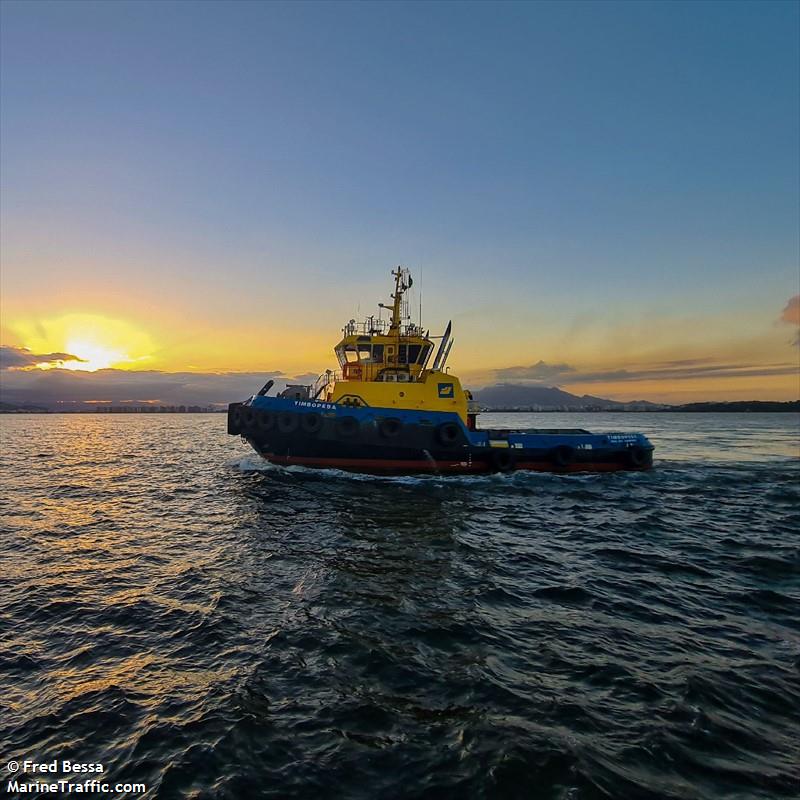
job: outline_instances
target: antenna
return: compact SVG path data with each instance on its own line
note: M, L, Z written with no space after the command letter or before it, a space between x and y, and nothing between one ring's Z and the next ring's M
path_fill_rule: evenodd
M419 280L420 284L419 289L419 315L418 324L421 329L422 327L422 265L420 261L419 276Z

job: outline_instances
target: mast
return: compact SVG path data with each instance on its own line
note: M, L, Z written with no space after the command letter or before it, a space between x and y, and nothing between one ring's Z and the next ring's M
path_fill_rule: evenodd
M393 300L392 314L389 333L399 333L401 325L401 317L402 299L403 293L407 287L403 284L402 279L403 272L400 266L392 274L396 279L395 292L391 296Z

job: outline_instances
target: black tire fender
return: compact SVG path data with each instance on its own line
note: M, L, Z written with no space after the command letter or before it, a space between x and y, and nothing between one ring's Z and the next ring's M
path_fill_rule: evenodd
M649 457L649 453L647 449L638 445L634 445L628 449L627 455L627 459L630 465L637 468L642 468L648 464Z
M357 418L352 416L344 416L336 420L336 431L339 436L349 438L357 435L360 429L360 424Z
M378 426L379 433L385 438L395 438L402 432L403 424L401 420L397 418L392 417L381 419Z
M277 422L277 426L280 433L285 434L289 434L294 432L297 430L299 423L297 414L285 412L278 415Z
M241 412L242 430L250 429L254 426L256 417L255 412L251 407L244 407Z
M301 426L304 432L311 434L317 434L321 429L323 424L323 420L320 414L313 412L301 416Z
M452 447L456 445L461 437L461 429L455 422L445 422L438 426L436 433L437 440L444 446L448 447Z
M556 466L561 468L565 468L571 465L575 462L575 449L567 445L559 445L552 450L552 459Z
M257 422L257 425L260 431L265 432L272 430L275 424L275 416L272 412L264 411L259 414Z
M232 409L229 413L228 422L228 433L233 435L238 434L241 432L243 426L242 411L241 407L237 406Z
M497 448L492 451L490 458L491 463L495 471L503 473L513 471L515 464L515 456L513 452L510 448Z

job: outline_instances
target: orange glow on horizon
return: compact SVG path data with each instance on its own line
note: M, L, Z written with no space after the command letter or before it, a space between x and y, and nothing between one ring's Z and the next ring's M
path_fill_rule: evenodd
M109 368L116 364L130 362L130 357L121 350L116 350L95 342L88 342L84 340L71 340L66 343L65 351L80 358L80 361L66 361L61 364L62 368L73 370L92 371Z
M33 321L29 319L13 321L9 327L15 339L34 354L61 356L43 360L35 365L39 369L61 368L76 371L94 371L107 368L140 369L151 359L155 348L151 336L129 321L88 313L71 313L46 319Z
M599 324L576 336L553 324L521 330L508 315L512 331L490 331L473 320L461 320L458 332L462 333L451 360L452 370L471 389L498 383L529 383L525 378L505 377L502 372L516 365L529 366L541 361L547 366L564 368L536 381L539 385L556 386L578 396L585 394L617 400L646 400L671 403L698 400L794 400L800 396L800 372L790 368L799 353L790 340L791 332L770 320L760 327L754 322L749 325L749 335L734 335L727 320L709 320L709 334L699 341L692 326L673 320L650 321L648 338L630 324ZM290 377L317 374L335 366L333 348L341 333L328 319L317 319L313 326L298 325L276 313L267 318L240 314L236 317L191 315L174 307L165 319L154 304L151 318L140 311L109 315L91 312L60 313L12 317L3 332L6 343L22 347L43 359L24 368L57 369L85 372L107 369L199 373L282 373ZM725 376L713 373L717 364ZM671 370L664 366L688 364Z

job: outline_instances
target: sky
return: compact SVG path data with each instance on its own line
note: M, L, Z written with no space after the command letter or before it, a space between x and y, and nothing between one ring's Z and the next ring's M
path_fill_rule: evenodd
M343 323L389 300L391 268L405 264L415 275L413 308L423 296L423 323L437 333L453 318L455 342L450 366L471 387L503 382L558 385L572 393L667 402L799 398L800 299L800 4L793 2L468 3L4 2L0 4L0 328L6 383L47 367L99 390L109 367L127 372L193 374L212 383L218 373L306 375L334 366L333 349Z

